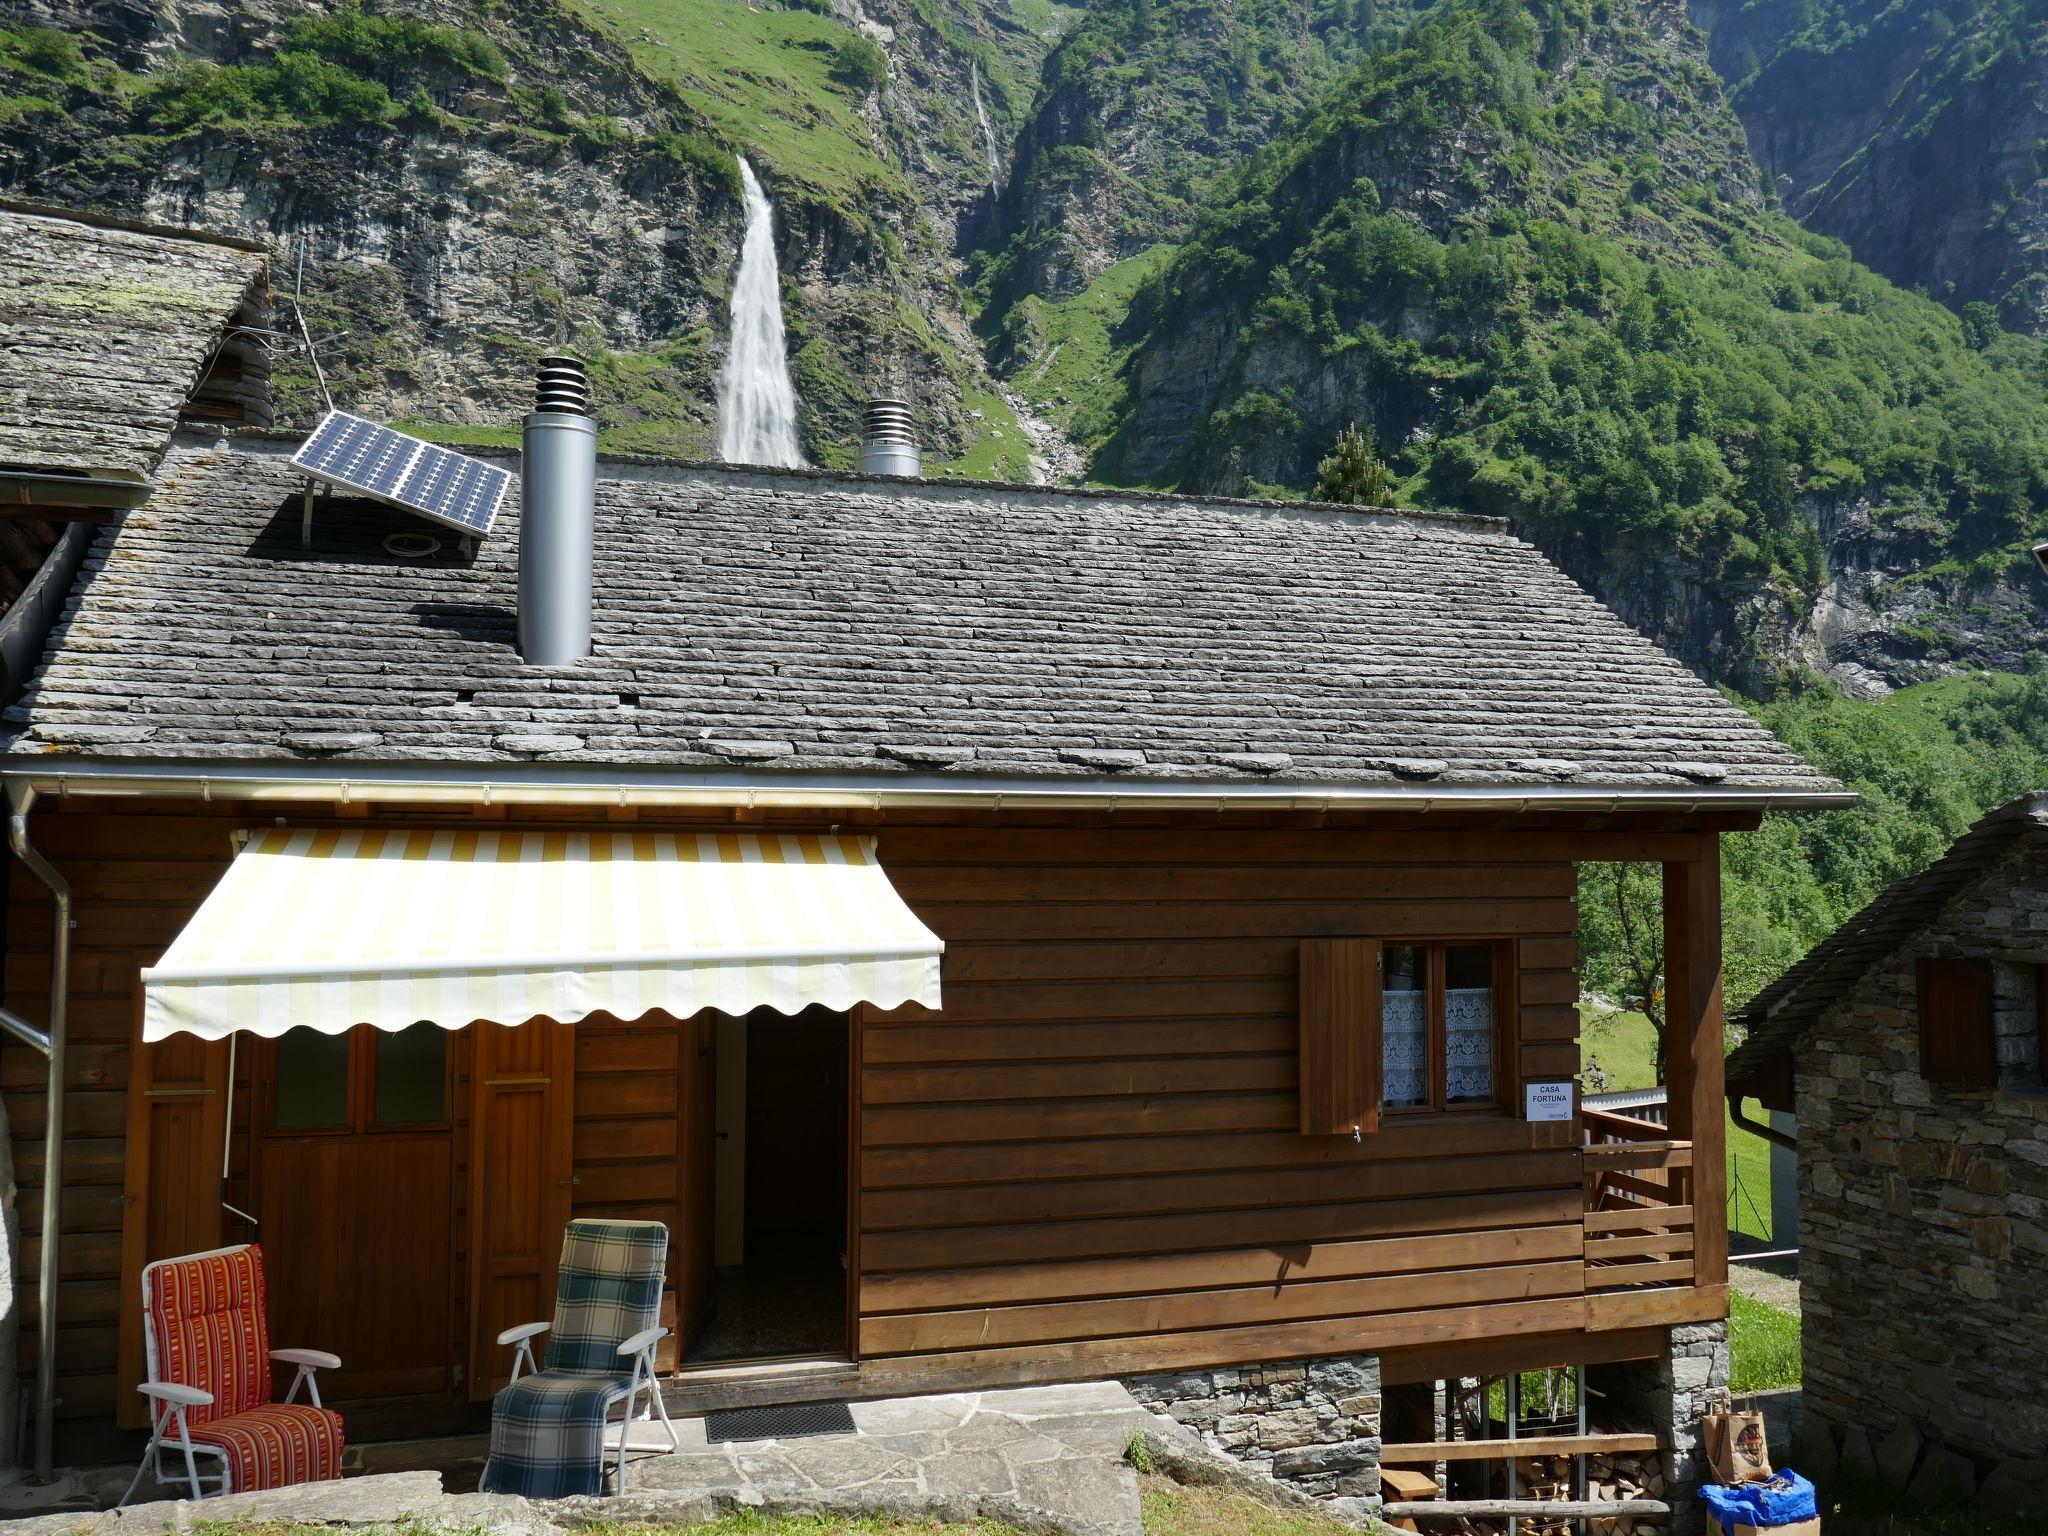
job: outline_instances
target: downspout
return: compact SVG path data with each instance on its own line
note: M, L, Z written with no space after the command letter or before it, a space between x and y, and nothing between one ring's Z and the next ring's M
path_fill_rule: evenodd
M54 1420L56 1404L56 1332L64 1130L64 1096L71 909L70 885L29 840L27 819L35 797L34 787L10 782L9 845L16 856L50 891L54 902L48 1031L46 1035L0 1009L0 1025L42 1051L49 1065L38 1285L37 1399L33 1469L38 1480L49 1483L54 1473Z
M1796 1138L1765 1123L1748 1118L1743 1108L1743 1098L1732 1091L1728 1098L1731 1123L1760 1137L1771 1143L1795 1152L1799 1150Z

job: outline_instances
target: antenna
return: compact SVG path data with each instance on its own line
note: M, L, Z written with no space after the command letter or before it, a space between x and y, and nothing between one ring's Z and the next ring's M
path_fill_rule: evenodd
M317 382L327 409L331 413L335 408L333 399L325 380L318 353L318 346L313 340L303 312L302 299L306 244L305 236L301 236L298 244L293 296L292 301L295 320L308 358L315 372ZM328 340L339 339L331 336Z

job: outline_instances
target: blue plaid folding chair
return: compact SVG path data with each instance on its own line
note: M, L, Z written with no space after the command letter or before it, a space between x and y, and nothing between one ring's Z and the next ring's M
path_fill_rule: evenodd
M543 1367L535 1372L531 1340L550 1329L549 1323L525 1324L500 1333L497 1343L516 1347L511 1381L494 1399L490 1453L480 1485L484 1491L547 1499L602 1493L605 1426L611 1407L624 1399L615 1492L625 1491L627 1444L638 1398L644 1392L675 1450L681 1441L668 1417L656 1377L654 1347L669 1331L658 1323L669 1231L659 1222L578 1219L567 1225L559 1273L556 1310Z

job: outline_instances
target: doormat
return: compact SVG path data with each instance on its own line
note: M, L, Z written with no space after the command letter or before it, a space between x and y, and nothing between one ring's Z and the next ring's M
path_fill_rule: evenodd
M855 1425L848 1406L841 1402L824 1402L711 1412L705 1417L706 1439L710 1443L793 1438L819 1435L855 1433Z

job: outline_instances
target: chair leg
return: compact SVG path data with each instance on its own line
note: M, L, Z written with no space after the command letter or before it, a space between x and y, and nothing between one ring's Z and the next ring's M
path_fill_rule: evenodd
M158 1454L159 1438L157 1430L153 1426L150 1438L134 1476L115 1508L125 1507L133 1497L141 1482L145 1472L149 1470L152 1460Z
M194 1501L201 1501L205 1497L197 1471L194 1450L190 1441L185 1411L181 1406L176 1414L184 1459ZM227 1469L224 1463L221 1481L223 1494L229 1490Z
M658 1378L650 1361L648 1369L650 1391L656 1413L667 1434L671 1452L680 1450L680 1436L668 1414Z

